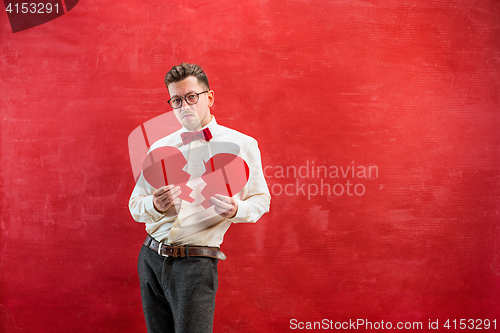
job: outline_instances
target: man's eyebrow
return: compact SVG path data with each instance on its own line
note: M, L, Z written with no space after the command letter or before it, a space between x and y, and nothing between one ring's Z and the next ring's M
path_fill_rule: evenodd
M195 91L191 91L189 92L185 95L183 97L193 93L197 93ZM170 97L172 98L181 97L178 95L174 95L172 96Z

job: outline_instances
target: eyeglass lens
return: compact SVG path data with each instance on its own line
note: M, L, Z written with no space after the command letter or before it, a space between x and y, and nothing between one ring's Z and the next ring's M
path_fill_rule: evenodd
M203 92L201 93L191 93L182 98L183 97L177 97L170 100L169 103L173 108L177 108L181 107L183 98L185 99L187 104L191 105L196 104L199 100L199 95L203 93L205 92Z

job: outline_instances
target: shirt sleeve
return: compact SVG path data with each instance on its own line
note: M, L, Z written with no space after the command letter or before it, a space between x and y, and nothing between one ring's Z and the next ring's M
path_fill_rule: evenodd
M153 192L156 190L146 181L141 173L139 178L131 195L129 202L129 209L131 214L135 221L145 223L152 223L157 222L162 219L169 216L169 211L168 209L165 215L155 210L153 203ZM175 208L173 211L175 212Z
M238 210L236 214L233 218L227 220L234 223L254 223L265 213L269 211L271 197L267 185L263 172L260 151L256 140L251 138L250 142L245 148L244 146L242 157L248 164L250 172L249 179L246 186L244 188L240 193L240 200L237 199L238 206Z

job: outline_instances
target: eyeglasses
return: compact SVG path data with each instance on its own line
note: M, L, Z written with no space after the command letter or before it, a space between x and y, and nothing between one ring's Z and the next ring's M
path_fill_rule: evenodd
M210 91L202 91L204 92L196 93L190 93L186 95L183 97L176 97L172 98L166 102L173 108L176 109L181 107L182 105L182 99L184 99L188 105L192 105L197 103L199 100L199 95L209 92Z

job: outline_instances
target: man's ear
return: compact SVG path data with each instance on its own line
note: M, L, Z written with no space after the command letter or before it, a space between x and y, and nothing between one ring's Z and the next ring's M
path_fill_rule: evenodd
M213 90L209 90L208 95L207 93L208 99L208 107L211 107L214 103L214 92Z

